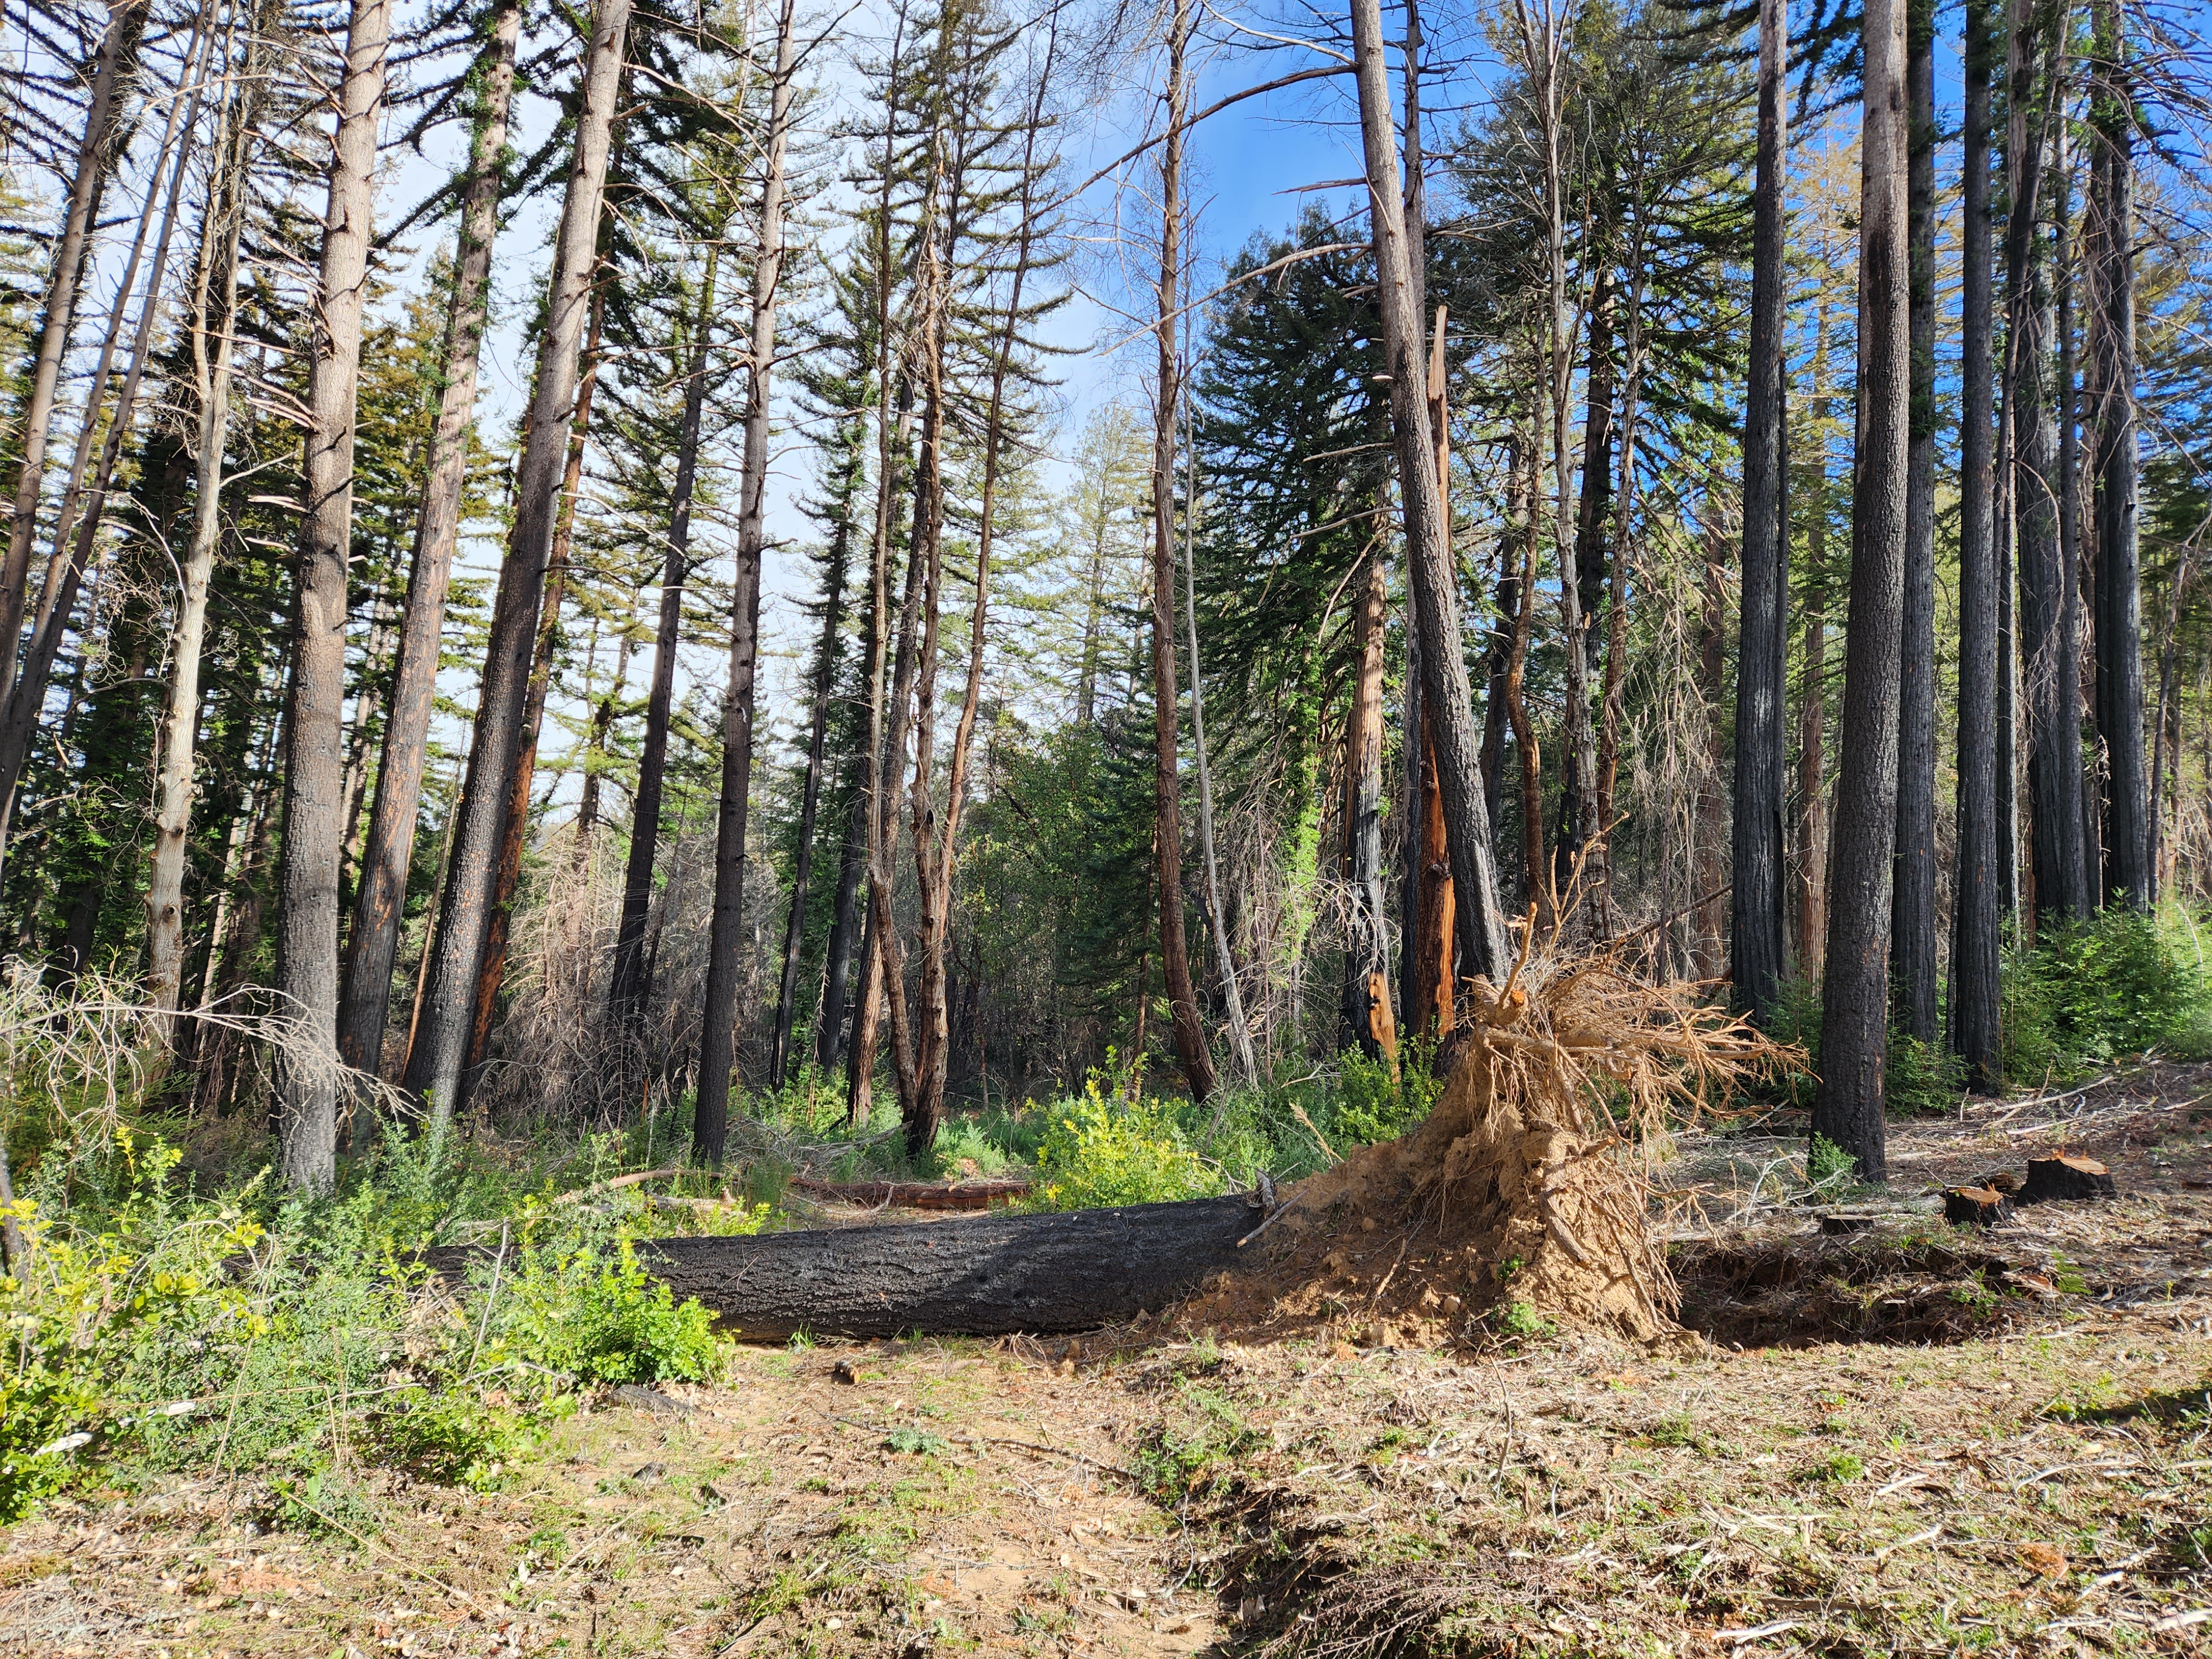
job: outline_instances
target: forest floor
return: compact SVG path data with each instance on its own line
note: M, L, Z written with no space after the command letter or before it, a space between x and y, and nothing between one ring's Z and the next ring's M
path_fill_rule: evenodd
M2094 1653L2203 1650L2212 1616L2212 1066L2164 1066L1894 1129L1890 1193L1829 1233L1777 1181L1800 1132L1784 1121L1685 1139L1667 1177L1687 1319L1711 1334L1651 1350L1539 1331L1479 1352L1357 1346L1345 1335L1236 1342L1173 1326L1066 1343L943 1341L737 1351L726 1385L606 1396L562 1424L489 1496L378 1479L376 1536L264 1532L268 1496L250 1478L79 1494L0 1535L0 1655L215 1656L510 1655L834 1656L1529 1653ZM2040 1205L1988 1234L1961 1235L1927 1212L1940 1184L1987 1175L2063 1142L2112 1164L2124 1195L2105 1205Z

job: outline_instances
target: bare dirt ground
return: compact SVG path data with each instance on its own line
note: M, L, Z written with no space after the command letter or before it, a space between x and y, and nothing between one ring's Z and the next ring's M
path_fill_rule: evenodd
M267 1498L250 1480L82 1494L0 1535L0 1655L346 1656L398 1654L938 1655L2081 1653L2202 1651L2212 1613L2212 1067L2166 1066L1895 1130L1891 1191L1824 1235L1817 1213L1782 1201L1795 1125L1686 1138L1666 1176L1687 1317L1711 1339L1644 1350L1576 1333L1443 1349L1388 1347L1352 1308L1341 1328L1245 1346L1176 1326L1052 1345L948 1342L738 1352L725 1384L634 1405L609 1398L559 1426L495 1495L380 1485L378 1534L263 1532ZM2111 1204L2038 1206L1989 1234L1958 1232L1929 1212L1940 1185L2011 1169L2061 1143L2111 1164L2124 1195Z

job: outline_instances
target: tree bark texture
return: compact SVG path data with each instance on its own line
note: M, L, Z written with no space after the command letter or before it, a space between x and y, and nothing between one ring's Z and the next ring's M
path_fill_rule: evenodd
M1261 1212L1244 1195L1052 1213L999 1213L931 1222L786 1232L733 1238L687 1237L640 1243L637 1260L678 1297L696 1297L748 1340L783 1342L797 1331L853 1338L895 1336L908 1333L982 1335L1091 1329L1159 1310L1187 1296L1206 1275L1240 1265L1237 1243L1261 1222Z
M1404 961L1401 1016L1408 1031L1441 1042L1455 1024L1455 896L1432 727L1427 711L1417 616L1409 614L1407 627L1407 723L1403 736L1408 784L1407 841L1413 861L1407 880L1411 925L1401 948ZM1449 421L1445 349L1445 310L1438 307L1425 384L1436 457L1440 508L1449 524L1450 508ZM1496 769L1486 732L1483 755L1486 780ZM1493 687L1487 717L1502 717L1502 708ZM1410 584L1407 602L1410 614L1419 609ZM1486 818L1494 818L1494 807L1486 799Z
M1935 161L1937 140L1934 86L1935 0L1907 0L1909 321L1911 341L1910 427L1906 485L1904 607L1900 649L1899 751L1891 964L1893 1001L1902 1030L1923 1044L1937 1041L1941 976L1937 951L1936 814L1936 745L1935 514L1936 428Z
M1784 392L1786 362L1785 225L1788 25L1786 0L1761 0L1750 368L1745 431L1741 632L1736 693L1730 918L1731 972L1736 1004L1761 1024L1774 1015L1786 972L1784 816L1786 778L1787 605L1789 553Z
M748 386L729 676L723 705L723 760L717 819L715 866L694 1121L694 1154L717 1167L723 1158L735 1051L739 957L745 941L743 918L745 845L755 715L755 691L769 442L769 397L783 261L784 159L791 126L797 49L793 0L781 1L761 204L746 374Z
M350 1066L373 1073L380 1070L393 975L415 845L453 562L458 542L483 337L489 321L491 252L497 228L520 18L519 0L498 0L487 18L487 39L476 67L471 153L461 192L461 216L446 336L439 414L433 429L368 832L349 933L337 1031L340 1054Z
M2045 74L2057 53L2040 6L2020 0L2014 19L2009 99L2011 119L2007 264L2009 283L2005 404L2012 462L2009 495L2018 566L2021 675L2027 707L2031 860L2037 930L2087 912L2088 900L2081 837L2082 781L2078 714L2078 659L2066 623L2058 507L2058 436L2054 401L2056 314L2044 228L2050 133L2041 107Z
M145 898L149 997L155 1007L169 1012L180 1005L184 958L183 902L200 700L198 684L209 586L222 533L222 462L228 435L246 170L251 142L252 93L240 91L226 101L217 132L215 179L204 224L202 263L194 285L193 374L198 410L193 518L169 640L170 684L157 738L155 827ZM125 431L156 305L164 258L157 256L133 364L109 436L103 477ZM86 510L83 532L89 538L100 518L101 489ZM15 781L12 772L0 772L0 799ZM44 676L27 672L19 692ZM15 697L10 696L9 726L14 726Z
M356 403L391 0L354 0L350 14L310 349L301 533L295 582L293 665L285 720L283 827L279 864L278 987L308 1024L301 1036L317 1052L281 1048L276 1060L276 1088L282 1114L280 1174L287 1185L319 1193L334 1184L338 1091L335 1033L338 994L338 912L344 825L343 727Z
M1185 57L1194 19L1190 0L1174 0L1169 39L1169 71L1161 176L1162 242L1157 294L1157 377L1152 482L1153 551L1152 590L1155 757L1156 877L1164 975L1179 1061L1194 1098L1204 1100L1216 1087L1216 1074L1200 1013L1188 960L1182 886L1178 711L1174 617L1176 558L1174 523L1176 434L1182 390L1174 341L1182 257L1180 242L1184 210L1181 193L1187 98ZM1395 202L1398 189L1394 166L1390 195Z
M469 779L460 804L443 911L431 959L422 1018L404 1076L408 1091L441 1121L455 1109L467 1057L476 988L491 906L545 579L577 386L580 349L592 289L597 237L632 0L599 0L590 24L574 147L560 222L525 453L518 475L515 515L478 702Z
M2095 236L2095 355L2099 391L2096 497L2098 558L2095 608L2097 726L2106 757L2104 828L2106 892L2139 911L2147 909L2157 893L2144 749L2141 622L2134 255L2133 85L2128 71L2124 15L2116 0L2096 0L2092 222Z
M1958 792L1950 1044L1967 1066L1970 1087L1989 1093L2001 1085L2001 927L2003 903L1998 862L1997 770L2010 760L1999 750L1996 719L1998 658L1997 576L1994 543L1993 386L1994 270L1990 201L1991 76L1994 56L1993 0L1967 0L1964 60L1963 272L1961 376Z
M1380 0L1352 0L1351 11L1364 157L1374 234L1393 428L1420 638L1425 708L1436 747L1455 886L1461 947L1469 969L1500 984L1512 961L1498 896L1488 815L1483 801L1480 747L1462 641L1460 604L1444 505L1434 470L1434 442L1420 364L1422 319L1413 307L1395 125L1384 58Z
M1905 199L1909 128L1906 104L1905 0L1869 0L1861 26L1864 79L1859 296L1858 418L1850 611L1833 860L1834 900L1827 942L1819 1083L1810 1132L1851 1154L1864 1181L1879 1183L1887 1178L1884 1079L1887 1030L1887 970L1897 781L1899 676L1910 415L1909 257Z

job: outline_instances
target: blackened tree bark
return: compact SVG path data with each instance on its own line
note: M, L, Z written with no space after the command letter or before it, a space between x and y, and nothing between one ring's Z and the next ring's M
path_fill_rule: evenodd
M2106 762L2103 817L2106 892L2139 911L2148 908L2157 890L2144 751L2138 522L2132 150L2135 118L2123 13L2116 0L2095 0L2091 221L2095 238L2095 372L2099 389L2096 510L2099 566L2095 595L2096 714Z
M405 1074L407 1090L440 1121L455 1109L467 1057L477 983L491 906L552 538L577 380L580 350L592 288L599 225L632 0L599 0L591 21L574 153L556 240L546 325L541 340L528 440L517 479L515 516L478 703L468 782L461 799L441 921L430 961L422 1014Z
M87 240L114 160L126 80L151 9L147 0L121 0L111 6L93 67L85 130L80 137L67 202L49 269L43 325L16 440L21 458L4 562L0 564L0 697L12 690L16 667L16 647L27 605L30 559L36 534L45 461L61 370L75 323L79 292L87 264Z
M1990 204L1991 75L1994 63L1993 0L1967 0L1964 56L1963 270L1960 456L1959 755L1951 1046L1967 1065L1970 1086L1986 1093L2001 1086L2000 968L2002 902L1998 859L1997 769L2010 763L1997 749L1997 584L1994 542L1993 376L1994 270Z
M1176 562L1174 523L1176 432L1182 392L1174 337L1178 314L1182 204L1181 191L1187 98L1185 58L1193 29L1194 9L1189 0L1174 0L1168 39L1169 69L1161 178L1162 242L1157 296L1158 359L1153 463L1152 661L1154 686L1156 868L1163 968L1179 1060L1193 1097L1202 1101L1216 1086L1215 1071L1200 1015L1188 961L1181 876L1178 718L1174 609ZM1391 169L1390 195L1395 204L1399 190L1395 163Z
M769 395L783 259L785 159L792 121L797 51L793 0L781 0L761 201L746 374L747 398L729 678L724 698L723 763L717 823L715 871L694 1122L694 1155L712 1166L723 1161L734 1060L740 953L744 948L743 894L755 708L755 688L769 439Z
M1893 1003L1903 1030L1921 1043L1938 1039L1940 975L1936 944L1935 508L1936 426L1935 154L1937 139L1934 97L1935 0L1907 0L1907 66L1909 118L1908 204L1910 258L1911 424L1907 466L1904 603L1900 656L1900 721L1891 970Z
M1750 368L1744 449L1743 555L1735 725L1730 927L1735 1000L1757 1021L1771 1018L1786 972L1784 810L1785 790L1788 562L1785 416L1786 318L1785 226L1788 26L1786 0L1761 0Z
M634 1022L642 1007L645 935L652 900L684 589L689 572L689 543L708 374L708 347L714 322L719 245L709 248L689 342L689 362L660 589L653 660L611 982L610 1006L617 1022Z
M384 96L391 0L353 0L338 106L308 374L308 425L302 469L302 522L294 597L294 653L284 735L285 796L279 870L278 988L307 1024L301 1035L318 1052L305 1054L288 1045L276 1057L276 1085L282 1114L279 1171L287 1186L327 1192L335 1181L338 1074L336 1066L339 889L344 836L343 726L356 417L378 135Z
M1861 24L1864 84L1860 243L1858 382L1860 389L1848 635L1833 860L1834 898L1827 944L1820 1073L1809 1131L1852 1156L1863 1181L1887 1180L1884 1080L1887 1031L1887 975L1897 781L1899 674L1910 418L1909 256L1906 217L1908 122L1905 64L1905 0L1868 0Z
M2058 437L2054 395L2055 300L2043 226L2049 215L2046 191L2051 134L2045 112L2045 76L2055 66L2059 48L2045 9L2023 3L2015 9L2012 38L2007 265L2009 282L2005 403L2012 459L2010 495L2019 574L2021 670L2027 707L2032 866L2037 928L2086 914L2089 907L2081 839L2082 778L2078 714L2078 657L2067 622L2058 507Z
M443 391L432 435L368 838L348 937L337 1031L341 1056L354 1068L379 1070L417 824L447 594L458 539L483 336L489 319L490 259L504 179L504 160L520 21L519 0L494 0L482 26L487 38L475 71L472 129L441 374Z

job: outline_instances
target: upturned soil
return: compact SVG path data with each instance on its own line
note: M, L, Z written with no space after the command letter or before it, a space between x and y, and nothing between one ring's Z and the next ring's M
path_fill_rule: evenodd
M1684 1139L1660 1194L1691 1339L1639 1344L1595 1331L1547 1334L1490 1288L1415 1322L1378 1315L1374 1289L1424 1248L1340 1206L1296 1247L1340 1256L1335 1290L1277 1322L1184 1316L1071 1342L957 1342L737 1352L722 1386L596 1400L485 1496L376 1480L376 1531L265 1532L270 1496L249 1479L80 1494L0 1534L0 1654L193 1656L927 1655L2160 1653L2203 1650L2212 1612L2212 1067L2159 1066L2063 1096L1974 1106L1956 1120L1894 1126L1892 1187L1881 1198L1813 1207L1789 1200L1802 1129L1786 1120ZM2111 1164L2123 1194L2112 1203L2036 1206L1989 1232L1946 1227L1935 1194L2063 1145Z

